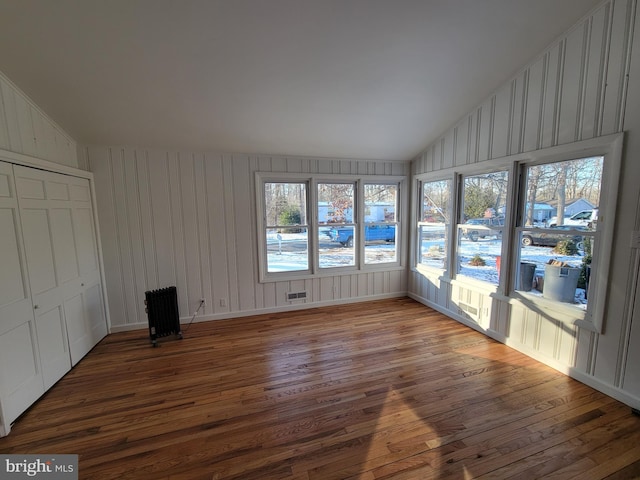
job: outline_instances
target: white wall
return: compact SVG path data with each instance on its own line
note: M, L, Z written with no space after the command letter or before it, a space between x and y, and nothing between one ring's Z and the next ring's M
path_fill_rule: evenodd
M224 318L289 308L407 294L406 269L371 273L351 273L306 280L265 283L258 282L257 222L254 181L256 172L336 173L366 175L409 175L409 162L362 161L158 151L125 147L88 147L82 157L94 174L105 264L111 320L114 330L147 326L143 303L145 290L174 285L178 286L180 315L187 320L198 306L200 298L206 298L207 305L197 320ZM285 301L285 292L307 290L309 298L306 303L289 303Z
M72 167L78 167L76 142L59 127L34 103L4 75L0 72L0 149L37 158Z
M618 203L609 288L609 297L603 335L551 320L519 304L510 304L495 298L479 289L451 284L413 270L409 274L409 291L412 296L461 320L485 329L492 336L628 403L640 407L640 375L637 367L640 363L640 329L637 310L633 306L638 274L638 251L630 246L631 231L640 227L638 179L640 175L640 34L633 35L634 26L638 27L637 0L612 0L604 3L458 123L412 162L412 174L421 174L454 167L461 171L468 165L625 131L626 144L618 193ZM460 299L479 308L478 318L469 318L456 307Z

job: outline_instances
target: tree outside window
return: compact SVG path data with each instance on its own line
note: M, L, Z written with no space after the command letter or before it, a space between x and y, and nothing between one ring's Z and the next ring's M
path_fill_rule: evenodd
M443 270L447 269L447 254L449 246L449 227L451 218L452 196L451 180L441 180L437 181L424 181L421 186L421 193L420 218L418 224L418 252L419 264Z
M502 244L505 225L505 219L508 212L507 195L508 191L509 173L504 170L484 174L462 177L462 207L459 213L457 253L456 257L457 263L456 270L457 274L495 285L499 284L499 271L501 266Z

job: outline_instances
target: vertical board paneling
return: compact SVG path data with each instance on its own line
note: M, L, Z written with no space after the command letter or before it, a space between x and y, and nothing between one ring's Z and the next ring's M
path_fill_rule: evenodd
M7 122L7 114L4 99L2 84L4 83L0 77L0 148L7 150L11 150L11 144L10 144L8 127Z
M149 161L147 152L139 149L136 153L136 163L137 169L136 176L137 180L136 191L140 208L141 248L144 264L144 276L147 282L144 288L151 290L160 288L157 267L157 258L153 224L153 217L149 173Z
M617 0L613 3L612 22L612 27L610 31L610 39L603 116L601 135L604 135L621 131L622 125L622 120L621 116L624 102L623 96L625 92L627 58L630 46L630 34L629 29L631 20L630 9L633 0Z
M400 293L407 290L404 271L348 274L296 281L271 282L262 284L258 282L257 217L254 182L256 172L291 168L296 171L315 173L330 167L330 171L361 171L407 175L409 163L373 161L346 161L233 155L199 154L191 152L168 152L128 148L113 148L106 150L90 146L86 153L98 186L98 205L106 219L106 230L116 234L105 233L105 263L107 267L107 284L118 291L111 296L119 305L114 306L113 325L144 324L138 299L145 290L171 285L178 286L180 314L185 318L198 308L200 298L206 298L207 305L200 315L248 312L292 306L284 294L289 291L307 290L309 303Z
M488 159L490 155L491 134L492 124L493 99L491 98L479 107L479 124L478 147L478 161L483 161Z
M458 166L464 165L468 163L468 153L470 125L470 117L467 117L455 127L455 152L454 156L455 160L455 165Z
M253 241L256 221L246 221L253 218L251 207L253 203L251 193L254 189L248 187L252 184L253 178L248 167L248 158L234 155L232 176L233 174L234 190L238 192L234 197L236 240L234 244L236 249L238 278L239 310L242 311L255 309L255 275L257 271L254 267L254 254L257 245ZM292 162L296 167L300 167L300 162Z
M131 264L132 269L133 299L135 303L135 317L131 318L132 323L145 322L145 316L143 300L148 282L146 276L145 259L144 255L138 255L137 252L144 252L141 223L142 219L138 193L139 180L137 176L137 165L136 152L131 149L126 149L123 157L125 198L126 208L129 249L127 261Z
M479 128L480 122L481 112L478 108L470 114L470 129L469 133L468 156L468 163L475 163L478 161L479 147L479 138L480 132Z
M516 154L523 152L523 139L524 135L523 131L525 118L526 90L528 82L528 71L525 71L514 80L513 91L513 102L511 122L511 134L509 150L509 154Z
M556 118L558 110L558 93L560 69L561 53L565 47L562 41L559 45L551 49L547 54L545 60L545 73L544 96L542 116L541 135L540 147L543 148L556 145L556 133L557 123Z
M119 259L115 201L113 193L114 177L113 179L110 157L110 148L96 148L91 151L91 167L95 177L101 178L102 182L96 182L96 196L100 199L97 203L98 217L100 222L103 254L106 260L104 265L111 320L112 324L124 324L126 318Z
M31 118L31 107L23 97L15 94L15 103L17 123L20 137L20 141L22 148L22 153L33 156L37 156L37 150L35 140L35 135Z
M448 131L446 135L443 137L442 148L442 159L441 168L450 168L454 166L455 129L453 129Z
M219 313L229 311L230 286L228 280L229 276L227 258L227 241L225 228L227 216L224 193L224 180L222 159L220 155L207 155L205 159L205 175L208 195L207 199L208 203L207 213L209 236L210 265L212 289L211 295L215 311ZM226 306L220 305L221 300L225 300Z
M512 95L513 97L513 81L498 91L494 98L494 103L493 128L490 158L498 158L506 156L509 154L508 148L511 129Z
M528 71L528 78L526 92L526 108L524 117L523 134L523 151L532 151L540 148L540 132L543 104L543 98L545 74L545 59L541 58L530 67Z
M111 149L111 167L113 178L113 193L116 223L115 226L117 234L118 258L120 265L120 284L122 291L122 296L125 306L125 323L136 323L137 313L134 276L135 272L132 262L132 255L131 240L129 232L129 224L127 199L126 190L126 176L124 158L124 151L117 149Z
M233 157L230 155L223 155L222 160L222 169L224 198L223 202L225 210L225 222L224 226L225 234L225 244L228 272L229 296L229 307L231 311L239 311L239 294L237 254L236 246L237 242L236 222L239 221L235 209L234 195L233 162ZM286 170L286 161L283 160L282 165Z
M193 155L189 153L179 153L179 171L181 208L180 217L182 221L182 234L184 246L184 254L186 286L184 290L184 301L186 305L186 312L194 312L199 304L199 300L202 296L201 267L202 263L199 244L200 237L199 232L200 227L197 215L197 205L195 184L196 180Z
M4 149L14 152L32 156L56 163L74 167L78 167L78 161L75 141L71 140L66 134L62 134L58 127L32 102L23 93L0 74L0 149ZM63 152L59 147L65 144ZM60 136L62 141L57 141ZM73 144L71 149L68 144Z
M582 123L580 139L587 139L596 137L599 133L601 110L604 88L604 72L606 56L607 34L610 6L606 5L605 7L596 12L590 20L589 29L588 47L586 60L585 73L584 101L582 111Z
M186 248L185 243L185 231L183 203L180 166L179 163L179 154L171 152L168 156L167 167L169 188L167 192L169 199L169 213L171 220L171 234L174 247L172 254L174 265L174 271L175 285L179 287L177 289L179 308L180 312L188 312L188 291L189 285L187 281L187 271L185 253Z
M204 154L194 155L194 166L196 205L196 223L198 226L198 242L199 256L198 260L199 274L199 297L206 299L206 305L200 313L203 314L213 312L213 308L215 304L212 295L212 285L211 280L212 276L210 268L211 264L210 251L209 247L210 241L210 230L207 217L208 203L208 194L205 176ZM195 301L198 306L199 299L191 297L189 301Z
M5 118L9 140L9 150L22 153L23 151L16 107L16 101L14 91L9 84L3 81L0 81L0 85L2 92Z
M567 37L564 46L562 77L559 89L559 97L560 95L558 122L558 144L572 143L578 139L578 122L581 115L581 102L583 86L583 73L585 48L586 24L582 24L579 28L575 28Z
M166 152L156 151L149 151L149 176L151 191L152 223L153 223L156 252L155 260L157 267L159 288L169 285L175 285L176 281L174 251L175 250L172 229L170 197L168 193L170 191L167 156Z

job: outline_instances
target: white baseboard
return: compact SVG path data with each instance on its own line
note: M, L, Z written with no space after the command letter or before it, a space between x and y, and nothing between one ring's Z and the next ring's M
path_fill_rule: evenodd
M243 311L227 312L216 314L196 316L192 323L209 321L222 320L265 314L277 313L315 308L336 305L366 302L370 301L394 298L401 298L407 296L407 292L397 292L393 293L341 299L319 302L307 302L301 301L293 302L289 305ZM135 324L117 325L111 325L111 333L115 333L135 330L148 329L148 323L133 323ZM182 326L189 324L192 320L192 316L179 318Z

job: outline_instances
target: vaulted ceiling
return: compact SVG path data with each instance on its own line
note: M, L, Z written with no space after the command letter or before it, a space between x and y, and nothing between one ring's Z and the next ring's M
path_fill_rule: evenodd
M596 0L0 0L0 70L81 144L130 145L172 149L378 159L410 159L509 78L600 2Z

